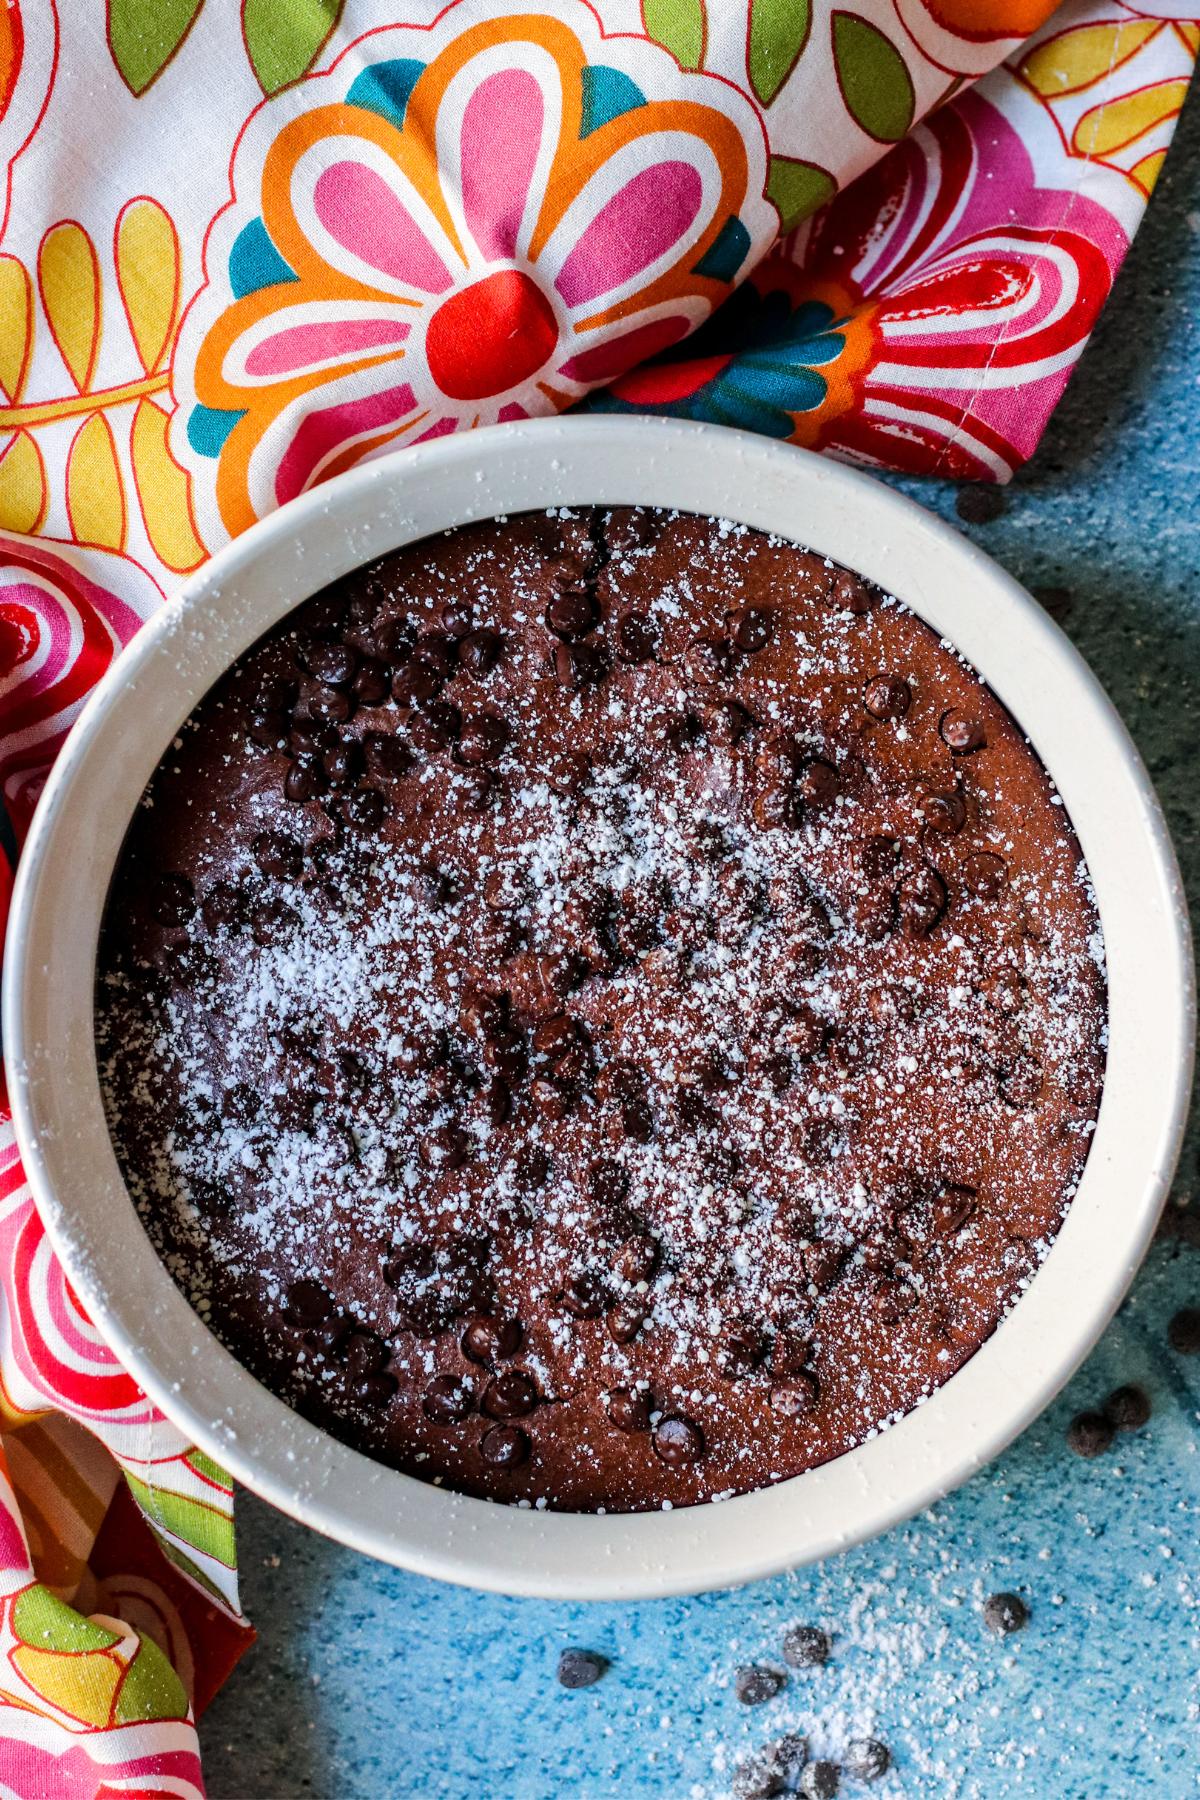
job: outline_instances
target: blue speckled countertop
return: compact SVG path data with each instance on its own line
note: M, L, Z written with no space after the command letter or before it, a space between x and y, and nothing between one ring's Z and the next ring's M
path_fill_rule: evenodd
M244 1495L238 1503L245 1606L262 1634L201 1726L212 1799L328 1800L716 1800L728 1792L728 1770L748 1748L787 1729L805 1730L817 1754L837 1755L849 1737L870 1729L893 1747L894 1771L871 1789L847 1782L842 1793L937 1800L1166 1800L1200 1794L1200 1359L1170 1352L1165 1325L1178 1306L1200 1303L1200 1208L1194 1132L1162 1234L1118 1319L1065 1395L998 1462L926 1515L835 1561L738 1592L670 1602L590 1607L501 1600L409 1578L322 1540ZM1034 462L1009 489L1004 516L969 533L1028 585L1067 587L1073 600L1063 623L1106 683L1146 757L1170 817L1196 913L1200 910L1200 103L1194 97L1144 227L1095 338ZM775 1656L784 1628L815 1621L834 1635L827 1667L794 1674L781 1697L752 1710L735 1702L730 1681L736 1663ZM1063 1441L1069 1419L1126 1380L1144 1383L1155 1404L1150 1424L1092 1462L1073 1456ZM553 1678L560 1648L590 1646L613 1660L598 1686L568 1693ZM1032 1613L1026 1630L999 1640L982 1626L981 1600L997 1588L1018 1590ZM953 517L954 491L911 482L907 491Z

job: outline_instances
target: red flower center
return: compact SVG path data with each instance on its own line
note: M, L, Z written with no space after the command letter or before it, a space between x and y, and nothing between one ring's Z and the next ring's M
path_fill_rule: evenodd
M429 369L440 390L452 399L475 400L502 393L525 382L543 366L558 341L558 327L552 308L534 280L519 270L501 270L448 297L431 319L426 336L426 353Z

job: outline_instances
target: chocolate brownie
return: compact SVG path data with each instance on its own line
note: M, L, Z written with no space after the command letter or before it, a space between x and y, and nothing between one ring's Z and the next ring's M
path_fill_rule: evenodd
M210 1327L267 1386L339 1438L412 1475L537 1508L636 1510L715 1499L794 1476L860 1443L917 1405L973 1355L1026 1283L1059 1227L1086 1160L1103 1078L1106 1006L1101 930L1077 838L1037 754L976 673L901 602L794 545L708 518L626 509L529 515L468 526L390 555L307 602L258 642L198 706L150 782L115 873L99 955L98 1044L107 1115L130 1190L168 1269Z

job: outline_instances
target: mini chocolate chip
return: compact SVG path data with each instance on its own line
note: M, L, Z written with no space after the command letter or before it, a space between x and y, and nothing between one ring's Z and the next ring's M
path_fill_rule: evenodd
M392 679L392 694L398 706L405 709L432 703L440 693L444 682L443 674L425 663L413 659L396 672Z
M507 1032L489 1038L484 1047L484 1059L490 1068L511 1087L519 1086L527 1072L528 1057L524 1041L517 1032Z
M542 1187L548 1178L551 1167L551 1159L548 1151L541 1145L527 1144L518 1151L514 1163L514 1173L518 1187L527 1192L534 1191Z
M669 1467L678 1468L692 1465L705 1455L705 1440L700 1425L680 1413L662 1417L654 1428L653 1446L660 1459Z
M764 1359L767 1346L764 1334L751 1324L743 1323L729 1326L717 1343L715 1358L720 1373L729 1379L739 1379L752 1373Z
M921 938L930 934L945 912L948 898L945 883L937 872L928 865L924 865L902 883L897 894L897 909L901 921L910 936Z
M394 1398L399 1386L397 1377L389 1371L382 1371L357 1378L353 1384L354 1397L361 1405L370 1410L380 1410Z
M333 724L347 723L355 711L355 702L352 696L339 688L328 686L318 686L309 693L306 704L311 718Z
M898 839L887 835L876 835L864 840L860 850L860 864L865 875L871 880L880 880L893 870L900 858L901 846Z
M891 1754L887 1746L879 1740L871 1738L855 1738L847 1744L842 1761L845 1772L853 1778L865 1782L871 1782L883 1776L891 1765Z
M382 1372L390 1359L390 1350L378 1334L368 1329L354 1329L345 1341L343 1356L350 1374L356 1379Z
M724 638L715 635L698 634L684 651L684 662L688 673L694 680L703 684L722 680L732 671L733 660L729 644Z
M264 712L256 711L251 714L247 728L247 735L252 743L264 748L280 747L287 735L287 724L283 712Z
M480 1454L484 1462L497 1469L506 1470L516 1469L527 1461L530 1453L530 1441L525 1431L518 1426L506 1423L498 1423L485 1432L480 1443Z
M557 1681L564 1687L571 1690L579 1690L593 1685L603 1677L610 1665L608 1659L594 1651L574 1648L562 1650L557 1667Z
M462 1166L468 1159L470 1152L470 1140L459 1126L448 1124L426 1135L420 1142L419 1152L422 1163L432 1170L454 1170Z
M529 1096L535 1108L542 1118L552 1123L562 1120L571 1112L575 1097L570 1088L548 1077L539 1075L530 1083Z
M325 750L322 756L322 765L331 786L336 789L342 789L356 782L363 772L365 764L364 752L358 740L341 741Z
M457 597L446 597L439 601L433 609L431 622L436 633L452 640L460 640L469 634L474 624L473 614L468 603Z
M740 1666L735 1672L734 1689L737 1700L746 1706L757 1706L765 1703L777 1696L785 1685L786 1677L777 1670L762 1664ZM687 1457L679 1460L691 1461L695 1458ZM656 1431L655 1446L658 1447Z
M769 643L772 633L772 618L769 612L754 608L746 607L735 610L728 615L727 624L731 640L739 650L752 654L761 651Z
M642 614L630 613L622 617L617 623L615 630L617 653L621 660L633 664L645 663L653 658L657 645L657 635L652 622Z
M782 1417L793 1418L806 1416L814 1410L819 1400L819 1388L816 1376L804 1370L785 1380L773 1383L769 1393L769 1402L772 1410Z
M599 611L593 596L585 590L568 589L559 593L550 601L545 614L545 623L550 630L564 638L584 637L599 621Z
M374 652L382 661L391 662L410 652L412 632L408 621L402 617L394 616L376 622L372 628L370 636Z
M640 1233L626 1239L615 1264L615 1271L622 1280L632 1286L651 1281L658 1268L661 1257L660 1247L655 1239L647 1234Z
M945 1238L955 1235L968 1221L974 1213L976 1204L976 1190L968 1186L959 1184L947 1184L933 1201L932 1212L933 1227L937 1236Z
M1005 512L1007 503L1003 489L997 485L981 483L960 484L956 494L955 507L960 518L971 524L984 524L993 522Z
M620 1110L621 1129L624 1135L632 1141L640 1143L650 1142L654 1135L654 1117L648 1101L644 1098L639 1097L622 1103Z
M384 819L387 809L383 795L379 790L371 787L362 787L344 796L338 804L338 815L347 828L357 834L365 835L377 831Z
M827 1760L818 1760L808 1764L802 1773L797 1792L807 1800L834 1800L840 1786L840 1772L837 1764Z
M355 674L359 658L349 644L333 641L315 640L305 647L300 656L301 662L318 683L330 687L340 687L350 684Z
M295 803L303 803L326 791L328 779L314 755L299 755L289 768L285 777L283 791L286 799Z
M561 1292L561 1299L568 1311L577 1318L597 1318L604 1311L605 1299L604 1285L597 1275L586 1270L577 1272L568 1278Z
M1105 1401L1103 1411L1110 1424L1118 1431L1133 1431L1141 1429L1151 1417L1152 1405L1149 1397L1142 1387L1130 1384L1119 1387L1112 1392Z
M941 737L955 754L969 754L985 746L986 736L983 725L977 718L958 708L951 708L942 715L939 728Z
M299 875L302 863L302 851L296 840L283 833L267 830L257 833L251 844L251 853L259 869L265 876L281 880L293 880Z
M785 1326L778 1329L771 1345L770 1366L773 1377L786 1379L803 1373L812 1359L813 1349L812 1339L807 1330L800 1326Z
M482 893L484 904L495 911L510 912L524 907L532 897L533 886L529 871L516 862L506 862L492 869L484 879Z
M732 1773L730 1791L734 1800L774 1800L788 1791L785 1781L768 1763L763 1756L758 1755L739 1763Z
M1044 1090L1044 1073L1041 1065L1031 1056L1023 1056L999 1072L998 1086L1001 1097L1009 1105L1018 1110L1029 1110L1036 1105Z
M191 879L183 873L172 872L161 875L155 882L151 896L151 912L157 923L169 929L178 929L187 923L196 911L195 891Z
M503 754L511 739L511 728L505 718L495 712L480 712L463 720L457 755L468 765L481 765L497 761Z
M458 708L449 702L436 699L423 704L418 712L409 720L407 728L410 739L416 748L428 755L432 755L456 742L460 734L462 721Z
M983 1604L983 1619L988 1628L1000 1636L1008 1635L1023 1628L1029 1620L1029 1609L1020 1596L1011 1592L1000 1592L990 1596Z
M841 791L841 779L835 767L821 759L812 759L803 764L797 776L796 791L805 805L816 808L829 806Z
M589 1197L595 1205L606 1208L619 1207L629 1193L630 1181L628 1173L620 1164L610 1158L600 1158L592 1163L587 1173L586 1182Z
M885 1279L878 1283L871 1293L871 1306L877 1317L887 1324L896 1324L905 1316L915 1310L919 1302L917 1293L910 1283L897 1279Z
M536 1409L539 1397L537 1386L529 1374L520 1369L510 1369L495 1377L485 1389L481 1402L482 1410L493 1418L506 1420L524 1417Z
M877 594L860 577L847 570L841 569L834 573L829 592L830 603L839 609L861 617L873 610L877 603Z
M461 1350L470 1360L486 1366L513 1356L520 1347L523 1334L521 1323L514 1319L502 1319L481 1315L470 1321L461 1338Z
M1001 857L987 852L975 852L964 859L961 871L963 884L969 893L981 899L992 900L999 898L1007 886L1008 876L1007 865Z
M831 1639L823 1629L809 1625L798 1625L789 1629L783 1639L781 1648L784 1661L793 1668L822 1666L828 1661L831 1653Z
M638 1337L647 1317L647 1307L643 1301L633 1297L620 1301L608 1311L606 1322L609 1337L617 1344L624 1345L631 1343Z
M458 1424L468 1417L472 1409L474 1396L471 1384L461 1376L454 1374L443 1374L435 1377L428 1385L423 1396L422 1406L426 1417L438 1424Z
M648 1430L650 1425L651 1406L649 1397L645 1390L618 1387L608 1391L603 1399L609 1419L616 1429L631 1434Z
M1168 1322L1167 1335L1169 1345L1177 1354L1192 1355L1200 1354L1200 1308L1186 1307L1177 1311Z
M468 673L476 677L482 677L494 668L503 650L503 639L498 631L488 628L480 628L469 633L461 640L459 648L459 665Z
M391 733L369 732L362 738L362 746L368 773L375 781L388 781L402 778L413 768L413 757L403 740Z
M907 714L911 701L911 689L906 681L896 676L880 675L871 680L864 689L863 702L866 711L877 720L898 720Z
M569 643L559 641L554 650L554 667L556 678L562 686L573 689L602 682L609 669L608 657L603 644L596 642Z
M351 684L351 692L361 705L373 707L383 704L390 692L390 675L384 664L372 659L362 663L355 674Z
M319 1281L309 1278L301 1278L286 1289L284 1300L284 1315L289 1323L304 1328L315 1326L329 1318L336 1308L333 1298Z
M412 660L420 666L432 670L445 680L451 677L458 658L458 644L456 640L443 634L421 635L413 649Z
M1076 1416L1068 1428L1066 1438L1069 1447L1079 1456L1085 1459L1092 1459L1106 1452L1112 1445L1114 1434L1114 1426L1104 1414L1094 1411L1085 1411Z
M962 795L956 790L929 789L919 797L918 807L928 829L933 833L949 836L956 835L966 822L967 810Z

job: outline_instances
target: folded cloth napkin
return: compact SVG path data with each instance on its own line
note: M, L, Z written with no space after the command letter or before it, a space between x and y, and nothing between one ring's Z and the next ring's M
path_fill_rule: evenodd
M576 407L666 412L732 423L872 465L1001 480L1032 451L1108 291L1160 168L1200 42L1187 2L1020 0L479 0L5 0L0 12L0 740L6 883L48 766L89 690L145 617L219 544L306 488L378 453L472 427ZM230 1481L151 1407L87 1321L44 1235L9 1133L0 1146L0 1785L14 1796L203 1792L194 1719L249 1640L238 1610Z

